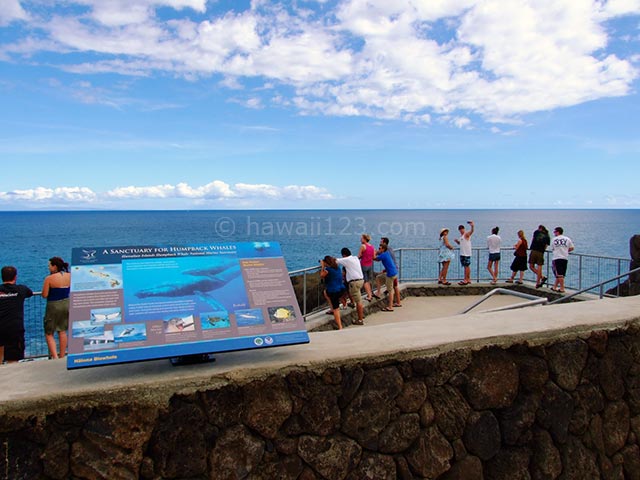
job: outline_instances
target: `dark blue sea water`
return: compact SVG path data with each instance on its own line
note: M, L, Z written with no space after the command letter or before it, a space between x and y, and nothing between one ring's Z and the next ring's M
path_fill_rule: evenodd
M455 238L457 225L473 219L476 223L476 233L473 238L474 246L486 246L485 239L493 226L499 226L504 247L515 244L517 230L523 229L528 238L539 223L550 229L561 225L576 244L576 252L629 259L629 237L640 232L640 210L292 210L262 211L102 211L80 212L0 212L0 265L14 264L19 270L19 281L38 291L47 273L47 259L59 255L68 261L73 247L93 246L156 245L240 241L280 241L289 271L316 265L318 259L327 254L338 255L341 247L346 246L355 252L359 246L360 233L371 233L375 246L380 236L389 236L393 247L437 247L440 227L451 229L450 238Z

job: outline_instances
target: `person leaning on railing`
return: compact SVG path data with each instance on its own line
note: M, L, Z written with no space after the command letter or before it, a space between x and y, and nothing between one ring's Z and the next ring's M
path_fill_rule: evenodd
M4 266L1 270L2 284L0 287L0 364L2 364L6 358L7 363L15 363L24 358L25 343L24 334L24 300L34 295L32 290L25 286L16 284L17 278L17 269L12 266Z
M69 308L70 274L68 270L69 264L59 257L52 257L49 261L49 267L50 275L45 278L42 290L42 297L47 298L47 304L45 312L44 324L45 336L49 350L49 354L52 359L63 358L66 354ZM60 348L60 354L57 353L54 335L56 331L58 332Z

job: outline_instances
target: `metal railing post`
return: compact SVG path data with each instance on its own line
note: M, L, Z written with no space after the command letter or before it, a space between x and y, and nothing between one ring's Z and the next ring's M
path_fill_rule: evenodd
M303 316L306 316L307 312L307 274L306 269L303 274Z
M582 260L583 258L581 254L579 257L579 263L578 282L578 289L579 291L582 287Z

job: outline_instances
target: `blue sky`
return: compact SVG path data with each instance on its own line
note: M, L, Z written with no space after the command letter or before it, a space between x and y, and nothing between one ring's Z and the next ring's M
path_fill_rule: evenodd
M372 0L224 1L188 0L0 0L0 210L66 209L421 208L640 208L639 163L640 0L583 1L577 0Z

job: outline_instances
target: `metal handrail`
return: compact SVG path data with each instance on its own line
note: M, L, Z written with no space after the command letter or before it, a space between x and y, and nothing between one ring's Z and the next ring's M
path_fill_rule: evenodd
M548 303L548 299L543 297L513 290L502 288L495 288L483 296L477 301L458 313L465 314L473 309L494 295L499 294L504 294L519 297L529 301L520 303L496 308L482 312L484 313L498 311L521 308L536 305Z
M563 296L547 304L550 305L564 301L565 301L583 293L587 292L596 288L599 288L599 299L602 299L604 296L603 287L608 283L618 280L622 278L630 275L634 273L640 272L640 266L634 269L591 286L580 290L565 296Z

